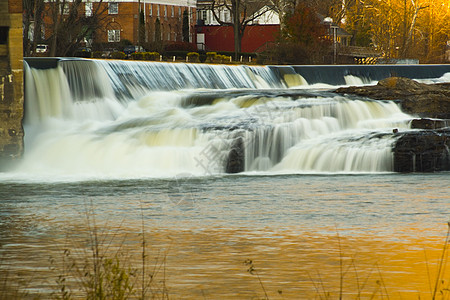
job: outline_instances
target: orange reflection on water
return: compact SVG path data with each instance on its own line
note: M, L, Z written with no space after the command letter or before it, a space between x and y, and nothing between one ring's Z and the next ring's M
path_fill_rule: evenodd
M145 232L146 254L158 271L153 280L159 287L164 286L170 299L261 299L266 295L271 299L338 299L341 293L344 299L431 299L437 277L437 272L442 256L446 236L438 237L413 238L399 234L394 237L378 238L371 236L339 236L334 228L330 228L330 234L319 234L315 232L295 233L289 230L276 232L270 229L256 231L232 228L203 229L184 230L169 229ZM16 275L28 282L28 295L38 294L43 296L54 288L55 279L61 272L57 262L49 269L48 256L56 261L61 260L64 249L71 249L77 256L79 262L83 261L83 255L90 256L89 246L83 238L82 229L76 228L77 237L54 239L39 238L39 246L33 247L31 241L26 238L18 244L2 248L8 268L9 279ZM132 228L117 227L99 231L99 235L104 243L100 248L111 253L123 252L127 266L139 269L142 255L142 235ZM440 277L445 281L438 286L438 299L448 298L450 272L448 266ZM421 236L420 229L410 229L417 230L417 236ZM248 271L251 266L253 271Z

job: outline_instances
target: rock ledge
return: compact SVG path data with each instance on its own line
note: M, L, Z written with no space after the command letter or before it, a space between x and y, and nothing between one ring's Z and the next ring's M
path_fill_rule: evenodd
M379 100L399 100L401 107L404 112L417 115L421 117L430 118L450 119L450 83L424 84L410 79L399 77L392 77L379 81L378 85L372 86L347 87L338 89L334 92L341 94L346 94L357 95Z

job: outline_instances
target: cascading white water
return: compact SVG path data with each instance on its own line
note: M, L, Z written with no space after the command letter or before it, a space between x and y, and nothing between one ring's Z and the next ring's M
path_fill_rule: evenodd
M260 67L103 61L60 61L58 68L43 70L26 68L26 155L17 172L57 178L73 177L80 178L123 178L162 177L185 173L201 175L225 172L230 152L239 138L242 142L239 151L243 152L243 172L392 172L392 159L391 146L395 139L392 128L407 128L411 117L402 113L396 103L352 100L326 92L305 93L303 89L288 89L270 68Z

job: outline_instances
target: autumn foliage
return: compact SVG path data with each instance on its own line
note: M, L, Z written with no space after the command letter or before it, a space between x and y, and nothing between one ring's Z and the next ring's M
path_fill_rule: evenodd
M444 0L319 0L296 0L288 3L296 3L295 10L288 6L280 6L280 11L290 11L284 17L280 46L277 53L278 63L326 63L330 61L321 61L326 55L327 41L322 39L324 27L320 25L315 12L319 12L323 17L329 17L350 35L350 46L365 47L375 50L387 59L417 59L422 63L441 63L448 62L448 51L450 51L450 0ZM277 3L286 3L286 1L278 0ZM338 56L341 47L338 43Z
M422 62L430 62L439 63L444 62L447 41L450 41L450 0L386 0L382 1L376 0L348 0L344 2L340 1L329 11L333 19L339 22L343 28L353 35L352 45L359 46L370 46L382 52L386 58L413 58L418 59Z
M328 35L327 28L321 22L315 10L311 7L303 3L298 3L293 12L286 15L283 27L281 31L280 40L278 50L278 59L280 63L297 64L321 64L326 62L325 56L329 53L331 45L331 40L325 37Z

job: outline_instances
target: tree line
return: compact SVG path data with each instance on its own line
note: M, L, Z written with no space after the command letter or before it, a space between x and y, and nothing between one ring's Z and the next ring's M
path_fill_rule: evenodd
M330 51L331 41L326 38L328 29L323 23L323 17L330 17L338 25L351 35L350 45L375 49L382 53L385 58L411 58L418 59L422 62L443 62L446 48L450 47L450 1L444 0L277 0L210 0L209 7L219 24L232 26L234 30L235 52L236 57L241 51L241 41L247 26L269 10L276 11L280 17L280 34L270 50L280 63L324 63L323 57ZM102 19L105 14L105 5L93 5L93 11L88 15L79 13L79 7L86 4L81 0L70 0L70 10L65 11L69 0L23 0L24 12L24 55L28 56L36 47L36 43L42 41L41 30L44 12L51 20L50 36L46 40L49 46L51 56L61 56L68 55L76 49L84 40L89 39L102 24ZM228 10L230 18L224 21L217 12L221 10ZM97 0L97 4L103 1Z
M450 1L446 0L299 0L267 0L263 1L247 0L212 0L210 9L224 8L229 10L232 17L231 24L235 29L235 51L239 52L241 48L240 43L246 26L260 15L250 13L257 11L264 13L261 7L269 8L278 12L281 22L280 35L272 51L279 62L292 63L324 63L323 58L330 49L330 40L322 38L328 34L323 22L323 17L329 17L333 19L334 23L348 32L351 36L350 46L367 47L379 51L386 59L393 58L403 59L407 58L418 59L422 62L435 63L443 62L445 58L445 51L450 48ZM220 22L218 15L214 14L215 18L223 25L227 22Z
M353 37L352 43L356 45L376 47L388 58L416 58L423 62L442 62L447 45L450 40L450 1L446 0L346 0L343 5L335 4L332 11L335 19L343 24L343 26Z

